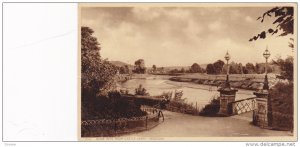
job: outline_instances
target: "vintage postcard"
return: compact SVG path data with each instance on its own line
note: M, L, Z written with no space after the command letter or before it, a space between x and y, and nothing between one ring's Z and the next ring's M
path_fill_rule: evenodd
M297 70L297 3L110 3L93 3L89 4L81 3L79 7L79 60L78 64L79 68L79 111L78 134L79 140L102 141L295 141L297 137Z

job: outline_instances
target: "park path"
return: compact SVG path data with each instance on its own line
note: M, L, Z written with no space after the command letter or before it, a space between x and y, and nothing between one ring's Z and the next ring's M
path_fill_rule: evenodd
M248 113L237 116L227 117L211 117L195 116L173 112L168 111L164 111L165 121L160 124L154 128L146 131L131 134L123 135L121 136L126 137L240 137L244 136L248 137L269 136L292 136L292 133L288 131L279 131L264 129L258 127L251 124L251 120L252 112Z

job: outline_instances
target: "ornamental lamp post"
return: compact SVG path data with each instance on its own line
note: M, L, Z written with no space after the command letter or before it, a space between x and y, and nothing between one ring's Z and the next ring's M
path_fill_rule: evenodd
M263 89L260 89L253 93L256 95L256 101L257 103L256 110L253 111L253 123L258 126L265 127L272 127L273 118L272 109L272 101L270 96L269 95L268 77L267 76L268 59L270 56L271 55L268 49L268 47L267 45L265 52L264 50L263 56L266 60L265 65L265 76L263 84Z
M229 79L229 66L228 62L230 59L231 58L227 50L225 57L224 57L227 62L227 72L225 86L226 87L230 88Z
M228 52L228 50L224 58L227 62L227 73L226 78L225 85L219 88L218 90L220 93L220 98L219 96L220 102L220 108L218 113L221 115L228 116L233 115L231 114L235 113L233 107L232 108L232 103L235 101L236 93L238 90L234 88L231 88L229 81L229 61L231 57L230 56Z
M267 45L265 52L264 50L263 56L264 56L266 60L265 67L265 76L263 89L266 90L270 89L269 88L268 83L267 72L268 68L267 70L268 66L268 59L270 56L271 55L268 49L268 47Z

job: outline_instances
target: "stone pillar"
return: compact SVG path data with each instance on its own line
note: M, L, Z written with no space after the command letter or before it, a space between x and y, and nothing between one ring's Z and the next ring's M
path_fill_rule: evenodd
M254 96L255 94L257 98L256 99L257 104L254 111L253 112L253 124L259 126L263 128L268 128L272 127L272 119L273 121L272 110L271 101L269 95L269 89L267 73L266 71L266 76L265 74L263 89L259 90L256 92L254 92Z
M225 86L225 88L221 88L218 90L220 93L220 105L219 114L221 115L228 116L232 114L232 102L234 102L235 101L236 93L238 90L228 87Z
M263 128L268 128L269 126L270 120L269 122L270 116L268 112L269 108L268 93L269 95L268 90L263 90L263 89L253 93L256 95L256 103L255 110L253 112L253 124L257 126L259 126Z

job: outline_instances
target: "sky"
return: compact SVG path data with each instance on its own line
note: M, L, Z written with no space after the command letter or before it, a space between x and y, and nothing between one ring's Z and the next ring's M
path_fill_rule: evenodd
M255 35L273 26L272 25L273 18L267 18L263 24L256 19L272 7L143 7L139 6L137 7L83 7L81 10L81 26L86 26L92 28L95 32L93 35L98 38L101 48L100 54L102 58L106 58L111 61L121 61L132 64L138 59L144 59L147 67L154 65L159 67L164 66L191 66L193 63L204 64L212 63L220 59L224 61L224 57L227 50L231 56L231 61L245 64L249 62L256 63L265 61L262 55L267 46L271 53L271 60L280 56L284 58L289 55L293 55L292 49L288 47L289 38L294 36L280 37L267 35L266 39L249 42L248 40Z

